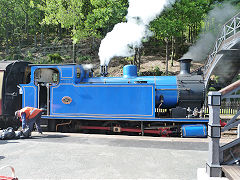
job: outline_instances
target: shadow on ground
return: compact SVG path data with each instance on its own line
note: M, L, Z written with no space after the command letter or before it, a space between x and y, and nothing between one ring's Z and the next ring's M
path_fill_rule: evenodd
M0 138L0 145L6 144L9 143L18 143L18 142L10 140L1 140Z
M40 135L32 136L31 140L32 139L44 139L46 138L51 139L62 138L69 137L66 135L59 135L61 134L57 135L59 134L55 135L46 135L42 134L44 135Z

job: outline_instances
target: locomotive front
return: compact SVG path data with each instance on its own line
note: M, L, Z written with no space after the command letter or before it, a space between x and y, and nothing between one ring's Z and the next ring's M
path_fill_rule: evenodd
M166 109L168 112L168 117L180 118L193 117L199 117L199 115L203 113L201 109L204 102L205 90L203 78L201 75L193 74L190 73L191 59L179 59L180 67L180 73L176 76L143 76L137 77L137 67L133 65L124 66L123 71L123 78L105 78L104 82L111 83L115 83L119 81L130 84L154 84L155 90L155 109ZM156 117L161 117L161 115L166 115L166 113L156 113ZM102 72L102 75L107 74L107 72Z
M202 109L205 97L205 89L203 77L202 75L195 75L190 73L191 59L181 59L179 60L180 64L180 71L179 75L176 76L177 80L178 94L178 100L177 107L172 109L172 117L197 117L202 114Z

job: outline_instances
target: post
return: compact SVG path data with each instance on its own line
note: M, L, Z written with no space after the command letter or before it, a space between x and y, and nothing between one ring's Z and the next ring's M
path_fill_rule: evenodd
M212 91L208 93L209 116L208 130L209 150L208 161L206 164L206 170L207 174L211 177L221 177L222 172L219 159L219 151L220 147L219 144L219 140L221 136L220 116L221 97L221 93Z

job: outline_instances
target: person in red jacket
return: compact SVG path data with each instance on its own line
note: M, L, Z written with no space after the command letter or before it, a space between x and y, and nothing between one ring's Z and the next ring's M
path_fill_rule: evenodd
M35 123L36 125L36 127L39 133L42 134L42 130L40 126L41 122L41 120L42 110L37 108L30 107L26 107L24 108L19 110L15 112L15 115L18 119L19 117L21 122L22 120L22 129L29 128L30 132L31 133L33 129Z

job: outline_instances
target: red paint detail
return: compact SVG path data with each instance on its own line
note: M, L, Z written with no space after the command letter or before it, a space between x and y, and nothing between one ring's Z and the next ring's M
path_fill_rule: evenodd
M92 126L80 126L80 129L86 129L99 130L111 130L111 128L110 127L106 127Z
M222 127L226 126L227 123L226 122L222 122L220 119L220 123L221 127Z
M121 128L121 131L124 132L132 132L141 133L142 132L141 129L133 128Z
M144 133L155 134L160 135L161 131L159 130L144 130Z
M18 178L11 177L1 176L0 175L0 180L18 180Z
M160 136L166 137L173 133L172 132L169 128L160 128L156 129L144 130L144 133L153 134L162 135ZM107 130L109 131L113 129L111 127L107 127L93 126L81 126L80 129L98 130ZM121 128L121 132L130 132L141 133L142 131L141 129L137 128Z

